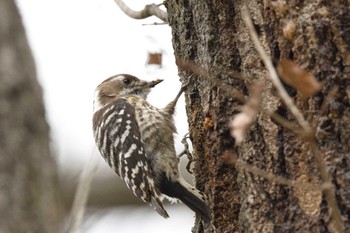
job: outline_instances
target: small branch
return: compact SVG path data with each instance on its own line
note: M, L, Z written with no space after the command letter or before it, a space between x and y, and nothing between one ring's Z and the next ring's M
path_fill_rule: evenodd
M255 175L263 178L273 183L280 185L284 185L296 188L299 188L309 190L314 190L321 191L328 188L326 187L328 186L320 186L320 185L307 182L296 182L298 181L288 179L284 177L275 175L276 174L269 173L261 169L254 166L248 164L238 159L234 159L232 157L230 162L234 165L237 170L243 170L247 172L249 172Z
M153 23L142 24L142 26L156 26L163 25L167 25L167 23L166 22L160 23L155 22Z
M310 143L311 151L318 165L318 166L323 183L329 184L331 185L327 185L328 188L324 190L325 195L329 206L331 210L330 213L331 218L334 222L335 229L340 233L344 233L343 229L344 229L341 213L338 205L336 200L335 189L335 188L332 182L329 174L325 165L323 156L321 155L317 146L317 144L312 138L309 143Z
M242 9L242 17L245 22L252 40L265 66L269 72L270 76L269 76L273 84L276 88L280 97L284 101L286 105L290 110L300 125L305 131L308 136L312 133L312 129L299 110L295 105L285 89L282 84L273 65L271 60L265 52L259 40L253 24L249 14L246 5Z
M281 126L291 131L297 135L303 137L305 136L304 130L302 128L298 127L296 127L294 123L292 123L278 114L265 109L262 111L269 116L274 122L279 124Z
M223 67L214 66L210 67L215 71L220 72L220 73L228 76L233 79L236 79L245 81L249 83L250 84L251 82L252 81L245 77L244 77L242 73L237 71L227 70Z
M93 177L97 169L96 154L92 153L91 157L86 163L82 171L79 181L78 186L76 191L70 216L69 222L66 233L75 233L79 232L83 218L88 198Z
M242 92L241 92L237 90L233 89L222 81L218 79L216 79L210 76L207 71L206 71L202 68L194 63L190 61L179 59L181 58L176 58L176 63L179 68L185 71L187 71L191 72L204 79L208 81L214 85L230 95L232 97L240 101L240 102L244 102L247 100L246 99Z
M159 8L159 5L153 4L146 5L141 11L135 11L130 8L121 0L115 0L116 3L123 12L130 17L134 19L144 19L153 16L155 16L163 21L167 23L168 22L167 17L167 13Z

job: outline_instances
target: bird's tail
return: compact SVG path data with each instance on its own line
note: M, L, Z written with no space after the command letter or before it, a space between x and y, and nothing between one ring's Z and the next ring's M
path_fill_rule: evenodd
M208 208L206 203L204 194L203 194L195 188L188 184L188 183L181 179L178 181L172 181L163 175L163 179L160 186L160 191L164 194L170 197L178 199L195 212L205 220L205 221L210 222L210 216Z
M150 205L158 212L158 214L165 218L168 218L169 216L166 210L165 210L161 201L158 197L151 197Z

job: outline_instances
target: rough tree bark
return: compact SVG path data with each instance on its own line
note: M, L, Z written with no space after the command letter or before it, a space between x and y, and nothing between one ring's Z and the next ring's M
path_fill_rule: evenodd
M45 118L45 112L43 104L42 91L37 81L34 61L27 41L21 19L14 1L10 0L0 0L0 7L0 232L14 232L18 233L25 232L58 232L62 218L62 203L59 198L55 162L51 156L49 145L49 128Z
M322 183L316 162L310 150L309 144L294 133L275 123L265 114L260 114L256 123L252 127L244 143L237 146L229 133L228 124L230 117L239 111L240 101L197 74L186 92L186 102L190 134L194 149L195 165L194 170L197 186L208 194L213 222L216 232L336 232L329 214L329 208L325 196L318 192L302 191L292 187L280 185L253 174L227 164L227 155L237 156L241 161L271 173L301 182ZM350 232L350 97L350 10L348 1L248 1L248 7L260 39L266 51L273 59L288 58L304 69L314 74L323 85L322 91L305 101L291 87L286 87L295 102L315 131L319 151L324 157L325 163L336 189L336 199L341 212L345 227L345 232ZM172 28L174 52L176 57L196 64L215 80L221 80L224 85L240 91L248 97L251 84L261 79L265 88L262 95L262 108L275 112L292 122L296 121L276 94L269 80L265 69L249 37L247 29L241 16L243 1L211 0L207 1L195 0L166 1L169 23ZM240 71L247 80L231 79L223 70ZM179 68L180 76L183 83L192 72ZM204 232L203 227L197 222L193 232Z

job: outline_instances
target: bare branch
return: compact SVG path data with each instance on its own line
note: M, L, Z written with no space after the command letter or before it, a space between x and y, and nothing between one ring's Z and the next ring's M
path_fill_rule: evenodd
M306 190L311 190L309 191L315 190L320 191L324 190L328 188L325 184L321 186L315 183L307 182L298 182L294 180L288 179L284 177L276 175L276 174L269 173L259 168L246 163L238 159L237 160L233 160L233 163L237 170L244 170L248 172L250 172L255 175L263 178L271 182L279 185L283 185L300 188Z
M326 185L328 188L324 190L325 195L329 206L331 210L330 213L332 220L333 218L335 229L336 227L337 232L341 233L345 233L343 229L344 229L344 227L341 214L339 207L337 203L335 192L335 188L332 182L331 183L331 178L328 172L325 164L323 155L320 152L318 148L317 144L315 140L311 139L310 141L311 151L317 163L323 183L327 184L331 184L330 185Z
M176 63L179 68L180 69L191 72L204 79L208 81L219 88L227 93L234 98L240 101L241 102L245 102L246 100L245 95L244 97L243 93L238 90L233 89L222 81L214 78L203 68L190 61L181 59L181 58L176 57Z
M147 18L151 16L155 16L163 21L167 23L168 22L167 17L167 13L159 8L159 5L155 4L151 4L147 5L140 11L135 11L130 8L121 0L115 0L116 3L123 12L130 17L134 19L143 19Z
M86 163L81 174L78 185L75 195L73 205L69 222L66 233L75 233L79 232L83 218L88 198L93 177L97 169L96 154L92 152L91 158Z
M312 130L310 126L294 103L283 86L279 78L270 58L265 52L259 40L251 19L247 9L247 7L242 7L242 16L247 26L249 33L254 44L265 66L269 72L270 76L269 76L273 84L276 88L280 97L285 103L295 117L299 124L304 129L306 134L309 135L311 134Z

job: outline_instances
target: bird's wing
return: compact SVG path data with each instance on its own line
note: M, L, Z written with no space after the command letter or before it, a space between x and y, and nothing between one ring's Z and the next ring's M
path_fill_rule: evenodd
M160 194L158 189L155 185L151 168L146 156L144 147L141 138L139 127L136 121L134 108L124 99L121 98L107 105L95 114L98 119L94 119L97 125L94 124L95 137L101 153L107 162L124 181L129 189L131 189L134 194L145 202L149 203L155 208L158 213L164 217L169 217L163 206L159 198ZM103 137L97 137L99 135Z

